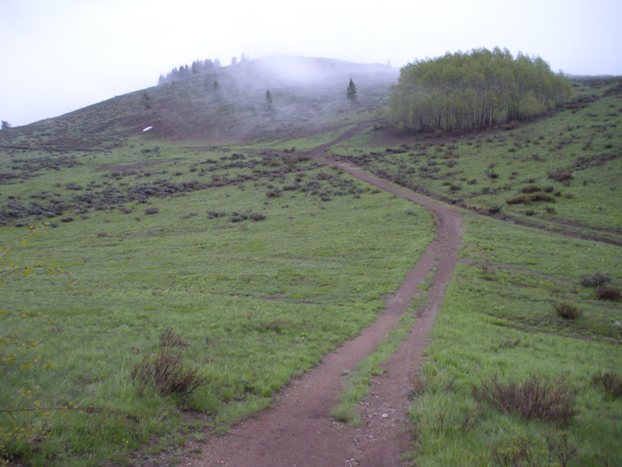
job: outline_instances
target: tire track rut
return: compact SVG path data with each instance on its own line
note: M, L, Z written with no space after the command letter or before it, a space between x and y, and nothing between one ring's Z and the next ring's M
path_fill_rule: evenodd
M307 152L308 156L328 166L337 167L364 182L429 209L436 217L436 236L394 295L386 301L384 310L373 324L356 337L325 357L320 364L292 382L280 392L272 406L255 417L241 422L222 437L209 435L205 443L191 443L190 449L201 452L181 463L190 466L271 466L377 466L396 465L410 438L408 431L408 397L413 381L422 365L429 333L458 259L461 246L461 217L457 209L392 184L363 170L351 163L334 161L324 154L328 148L354 135L370 124L354 126L334 140ZM434 270L434 276L426 304L419 312L412 330L385 366L385 373L373 381L370 395L361 407L362 426L355 428L335 422L329 415L345 382L343 374L354 370L359 361L374 350L377 345L398 322L401 315L408 307L425 277Z

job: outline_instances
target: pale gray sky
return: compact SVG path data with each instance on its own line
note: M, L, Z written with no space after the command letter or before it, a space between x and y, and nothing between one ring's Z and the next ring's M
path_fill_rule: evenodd
M577 74L622 74L622 0L455 0L384 0L380 1L350 0L247 0L0 0L0 119L19 125L54 116L121 94L154 85L158 76L174 67L198 59L219 58L224 66L243 52L253 58L275 54L289 54L391 64L398 67L416 59L442 55L447 51L468 50L479 47L507 47L510 51L542 56L555 71Z

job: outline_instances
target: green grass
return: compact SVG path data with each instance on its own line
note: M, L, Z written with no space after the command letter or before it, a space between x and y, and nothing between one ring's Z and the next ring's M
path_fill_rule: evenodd
M182 409L192 409L205 414L205 422L216 432L270 404L273 392L318 362L323 355L368 326L383 307L383 297L395 290L433 236L433 221L426 211L327 169L315 169L311 162L293 161L313 188L284 191L274 199L265 195L271 188L293 184L298 171L165 198L149 198L147 203L125 203L134 210L126 215L113 206L88 212L87 218L68 223L49 220L56 228L39 229L29 234L12 226L0 227L0 237L16 265L50 264L68 272L55 277L37 270L31 275L10 274L2 281L1 343L3 383L0 387L0 408L43 409L2 414L2 456L40 465L97 465L107 460L123 464L131 451L158 437L151 450L177 442L185 424ZM130 380L130 372L143 355L156 350L160 333L170 325L188 344L183 356L188 364L197 365L206 382L188 397L167 398L149 390L140 398ZM100 155L88 164L1 187L2 199L16 190L22 200L55 184L107 182L121 190L160 176L181 181L200 176L189 168L206 159L219 159L224 153L162 147L162 160L176 159L151 168L166 169L168 173L137 178L125 175L117 180L105 176L109 171L96 170L102 162ZM253 168L224 168L225 161L202 179L252 172ZM112 163L140 161L140 152L128 150L113 152ZM264 214L264 221L231 222L233 212ZM207 211L224 211L225 217L209 219ZM159 207L159 215L144 215L146 207Z
M350 126L347 122L343 122L337 129L321 132L315 134L294 139L287 138L282 141L278 141L266 143L257 143L240 148L242 149L250 148L263 149L265 148L270 149L298 152L308 150L326 143L337 138ZM370 118L367 113L363 118Z
M618 287L622 281L622 255L619 248L585 241L562 238L468 214L465 224L464 262L458 266L435 324L424 373L424 391L416 397L411 406L412 419L417 428L418 443L414 458L417 465L486 465L526 463L529 458L534 465L560 464L559 452L571 452L576 448L569 465L619 465L622 457L617 441L622 434L622 407L592 382L592 378L603 371L620 372L622 329L616 325L622 310L620 303L597 301L593 290L580 285L582 276L600 271L610 274ZM548 382L563 376L576 399L577 414L570 426L562 427L546 421L528 421L516 415L502 414L487 404L473 399L472 390L496 376L502 381L522 381L532 376ZM552 304L564 300L578 306L583 312L575 321L563 320L555 312Z

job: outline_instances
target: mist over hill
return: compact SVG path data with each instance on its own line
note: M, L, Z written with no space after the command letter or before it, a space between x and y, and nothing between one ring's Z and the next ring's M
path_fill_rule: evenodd
M202 140L218 143L234 141L245 142L310 134L314 132L355 122L358 118L369 118L371 112L387 104L390 87L397 81L399 70L380 64L360 64L322 58L306 58L291 56L275 56L246 61L232 66L216 68L212 72L195 75L110 99L64 115L0 133L0 146L19 146L25 140L35 138L40 148L61 149L80 149L102 144L113 145L121 139L140 134L145 128L150 127L149 135L157 138ZM346 91L350 78L356 83L359 103L355 105L346 98ZM266 91L270 91L271 105L266 102Z

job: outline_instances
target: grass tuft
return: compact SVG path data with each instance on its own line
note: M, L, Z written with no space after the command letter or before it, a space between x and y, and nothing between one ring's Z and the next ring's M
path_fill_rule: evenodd
M505 466L510 467L527 465L528 466L533 465L533 455L530 448L528 439L523 436L517 436L507 439L494 440L491 444L491 455L495 465Z
M187 343L176 333L174 331L171 327L167 327L160 335L160 348L187 347Z
M610 396L615 399L622 398L622 375L611 371L606 371L599 374L593 376L592 382L593 382L595 386L600 387Z
M138 392L141 396L148 386L154 386L161 395L168 396L176 394L183 395L188 395L204 383L204 379L198 375L198 368L186 366L183 361L182 355L174 348L187 345L171 328L167 328L161 333L159 351L154 355L145 355L140 363L135 365L131 373L131 379L137 387Z
M549 453L549 457L556 457L559 462L560 467L565 467L569 464L571 460L576 454L578 449L576 445L567 433L562 433L556 436L548 432L546 436L547 445Z

